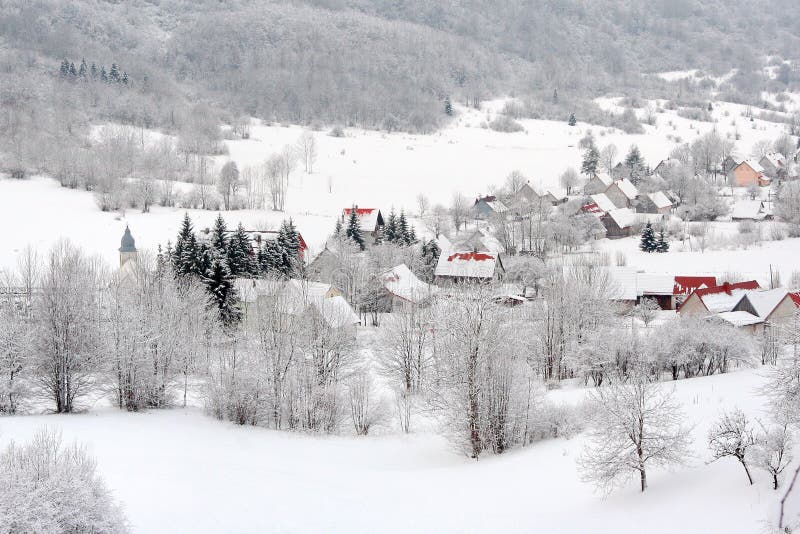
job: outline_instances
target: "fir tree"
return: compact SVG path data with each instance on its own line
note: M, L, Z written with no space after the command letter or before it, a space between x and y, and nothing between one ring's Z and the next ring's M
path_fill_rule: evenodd
M278 233L277 244L281 253L281 257L279 271L286 276L291 277L299 269L300 263L300 243L298 234L291 218L287 221L283 221Z
M240 223L228 242L227 252L228 266L232 276L251 275L257 274L258 269L256 268L250 239L241 223Z
M196 238L194 234L192 222L187 213L185 216L178 234L172 256L173 270L177 276L186 276L192 273L197 250L196 243Z
M100 73L100 80L107 83L109 80L108 76L104 67L105 66L101 66Z
M283 252L275 240L269 240L263 244L258 253L258 262L260 272L265 275L282 275L281 268L283 261Z
M74 64L75 63L70 62L69 67L69 75L73 77L77 77L77 70Z
M624 162L629 171L630 179L633 183L638 183L643 177L644 163L640 151L636 145L631 145L629 152L626 157Z
M394 208L392 208L388 217L383 233L383 237L386 242L393 243L398 239L397 224L397 217L395 213Z
M78 71L78 75L83 78L86 78L88 70L87 65L85 59L82 59L81 62L80 67Z
M346 231L346 237L359 246L362 251L365 250L365 241L361 229L356 207L354 205L351 210Z
M112 65L108 75L110 81L115 83L119 83L120 79L120 73L118 65L116 63L112 63Z
M554 89L552 100L553 104L558 104L559 100L558 93L557 89ZM574 119L574 114L573 113L570 117ZM572 126L575 124L569 124Z
M435 268L439 257L442 252L434 239L422 244L421 250L423 269L423 278L429 283L433 281L435 272Z
M65 59L61 61L60 70L60 74L62 77L66 77L69 73L69 62Z
M96 80L98 76L98 70L95 63L93 62L90 68L90 74L92 79Z
M335 225L334 231L334 235L336 236L340 236L342 232L343 228L341 219L337 218Z
M214 250L219 256L223 258L227 257L228 241L228 230L225 221L219 213L213 227L211 237L211 244Z
M121 81L122 84L127 85L129 81L129 78L127 72L123 72L122 76Z
M397 240L398 244L404 245L408 245L410 240L409 231L409 226L403 210L401 210L400 214L397 221Z
M453 115L453 110L451 101L449 96L447 96L446 98L445 96L444 110L446 114L446 115L451 116Z
M195 246L196 252L192 266L191 274L202 278L202 277L207 275L211 268L216 255L206 243L199 243L195 242ZM226 263L226 258L220 258L221 262Z
M203 278L204 283L218 309L220 319L225 326L230 326L236 323L241 318L241 313L238 307L237 295L232 276L225 261L220 258L215 258L212 263L208 272Z
M663 227L660 230L658 240L656 246L656 252L665 253L669 251L669 243L666 238Z
M571 113L568 120L568 125L571 126L575 126L577 122L574 113Z
M581 168L581 172L591 178L597 174L599 163L599 159L600 157L596 147L592 145L584 152Z
M643 230L641 235L640 250L650 253L657 251L658 246L653 229L651 223L648 222Z

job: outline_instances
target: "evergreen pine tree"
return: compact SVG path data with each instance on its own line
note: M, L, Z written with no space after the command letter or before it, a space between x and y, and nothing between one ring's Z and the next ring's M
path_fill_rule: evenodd
M386 242L393 243L398 239L397 224L397 217L395 213L394 208L392 208L388 217L383 233L383 237Z
M108 75L110 81L112 82L119 83L120 79L120 73L118 65L116 63L112 63L112 65Z
M552 100L553 104L558 104L559 101L557 89L558 88L554 89ZM574 114L573 115L572 113L571 118L574 118ZM571 126L573 125L575 124L571 124Z
M125 85L127 85L129 81L129 78L127 72L123 72L121 79L121 83Z
M669 251L669 243L665 236L664 230L665 229L661 228L659 234L658 240L656 246L656 251L660 253L665 253Z
M337 218L335 225L334 231L334 235L336 236L340 236L342 232L343 228L341 219Z
M398 244L405 245L410 245L412 242L412 237L410 232L409 225L404 213L404 210L401 210L400 215L398 219L397 226L397 240Z
M96 80L98 76L98 70L96 64L93 62L90 68L90 74L92 79Z
M643 252L651 253L656 251L658 246L653 229L651 223L648 222L643 230L641 235L640 248Z
M644 163L640 151L636 145L631 145L629 152L626 157L624 162L629 171L630 179L635 184L639 182L643 178L644 168Z
M199 277L206 276L210 270L215 259L216 255L206 243L198 243L195 240L195 247L196 253L193 259L193 261L191 273ZM224 257L219 259L224 263L227 263Z
M174 271L177 276L186 276L192 273L195 261L196 247L196 239L194 234L192 222L187 213L184 218L178 234L172 256L173 267Z
M238 299L232 276L225 261L220 258L215 258L212 262L207 274L202 279L205 285L218 309L220 319L225 326L230 326L236 323L241 318L241 313L238 307Z
M100 80L107 83L109 80L108 76L104 67L105 66L101 66L100 73Z
M222 217L220 213L215 220L211 235L211 245L216 253L222 258L227 257L228 250L228 241L229 243L227 226L224 219Z
M78 73L79 77L86 78L88 70L85 59L84 57L81 61L80 67Z
M599 165L599 153L594 145L591 145L584 153L581 169L581 172L591 178L596 175Z
M70 62L69 67L69 75L73 77L77 77L77 70L74 64L75 63Z
M69 62L65 59L61 61L60 70L60 74L63 78L69 74Z
M408 231L409 239L409 245L417 243L417 238L414 226L410 224L409 227L409 233Z
M351 210L346 231L346 236L356 244L359 246L362 251L365 250L365 241L361 229L356 207L354 205Z
M241 223L240 223L233 235L229 238L227 252L228 266L232 276L253 275L257 274L258 269L256 267L251 244L250 239Z
M259 251L258 256L259 269L261 274L266 275L278 276L283 274L281 269L283 264L283 252L275 240L270 240L265 242Z
M444 110L446 114L447 115L452 117L453 113L452 103L449 96L447 96L446 98L445 96Z
M299 236L291 218L287 221L284 220L280 227L277 240L277 244L281 252L280 270L285 276L289 277L293 276L300 266L300 247Z
M568 125L571 126L575 126L577 122L574 113L571 113L569 118L568 121Z

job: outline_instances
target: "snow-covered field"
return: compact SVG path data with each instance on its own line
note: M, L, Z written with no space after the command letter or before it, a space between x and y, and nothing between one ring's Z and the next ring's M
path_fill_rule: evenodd
M558 176L569 166L579 168L581 156L578 142L591 128L600 147L615 143L622 158L630 145L636 143L648 163L654 166L676 146L675 135L685 142L716 127L722 135L741 135L737 145L740 156L748 155L753 144L762 139L775 140L783 131L785 125L744 118L745 106L717 102L712 114L716 122L698 122L679 117L671 110L657 115L657 126L645 126L646 134L636 135L581 123L572 128L562 121L520 120L526 131L512 134L495 132L481 127L501 106L501 101L490 101L481 111L459 108L459 115L451 126L429 136L347 129L345 138L332 138L324 132L317 132L319 156L312 175L296 170L290 180L286 213L257 210L223 213L231 226L241 221L250 229L276 229L283 217L292 216L313 253L321 249L341 209L355 203L362 207L377 207L387 212L393 207L416 213L418 194L425 194L432 203L449 204L454 191L473 197L501 185L508 173L517 168L542 188L558 188ZM13 267L20 251L29 243L44 253L59 237L67 237L113 264L117 262L116 246L126 224L130 225L139 248L152 250L175 236L185 210L156 208L146 215L130 209L123 214L99 212L91 193L63 189L44 177L17 183L0 176L0 258L0 269ZM230 157L241 166L260 165L271 154L300 138L302 128L254 125L249 140L227 141ZM735 259L720 258L718 264L711 264L715 255L706 255L697 270L726 271ZM188 210L199 229L210 227L216 212ZM767 257L757 252L736 253L736 258L757 255L757 266L736 269L763 272ZM598 99L601 107L618 110L618 98ZM785 242L774 247L787 257L795 250ZM220 157L215 163L219 168L227 157ZM644 267L654 258L641 258ZM620 242L627 248L632 240Z
M722 409L740 408L752 417L763 417L763 399L756 391L765 381L759 370L747 370L724 375L680 381L673 384L693 429L694 457L672 471L652 472L648 491L640 494L636 481L606 497L581 481L575 462L584 444L583 436L548 441L498 457L483 457L477 462L464 459L433 433L354 438L306 436L217 422L194 408L130 414L96 406L86 414L21 416L0 419L0 447L12 439L25 440L44 425L60 429L66 441L77 440L87 444L96 456L101 474L123 504L136 532L540 532L557 533L613 532L626 533L720 532L750 534L763 531L768 520L776 520L778 493L772 490L767 475L757 471L755 486L749 486L741 466L730 458L707 465L706 433ZM581 398L585 390L570 389L551 393L553 399L573 403ZM799 510L797 499L790 502L793 513Z

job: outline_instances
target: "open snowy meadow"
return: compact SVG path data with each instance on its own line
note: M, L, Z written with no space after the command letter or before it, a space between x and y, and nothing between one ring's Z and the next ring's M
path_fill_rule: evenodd
M0 445L30 438L41 426L59 429L67 442L76 440L86 444L97 459L99 471L122 504L135 532L522 532L573 533L583 532L668 533L685 530L690 520L693 532L760 533L776 523L781 492L773 490L767 475L757 470L753 487L733 458L710 462L706 438L709 427L722 411L738 407L753 419L767 418L759 390L765 382L759 369L663 384L674 389L692 429L691 455L682 466L651 472L648 492L640 493L636 479L607 497L582 481L576 463L586 439L581 435L550 440L497 457L483 457L478 461L465 459L434 433L422 431L401 436L385 428L368 437L327 437L294 434L215 421L196 408L130 413L121 412L99 399L85 414L16 416L0 419ZM555 402L577 404L586 391L577 387L550 393ZM790 514L800 511L800 497L793 495L788 508Z

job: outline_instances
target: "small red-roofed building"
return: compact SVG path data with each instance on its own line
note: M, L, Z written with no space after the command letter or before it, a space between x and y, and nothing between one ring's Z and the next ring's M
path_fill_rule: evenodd
M435 279L436 283L489 282L501 279L505 271L499 254L477 251L454 252L440 255L435 272Z

